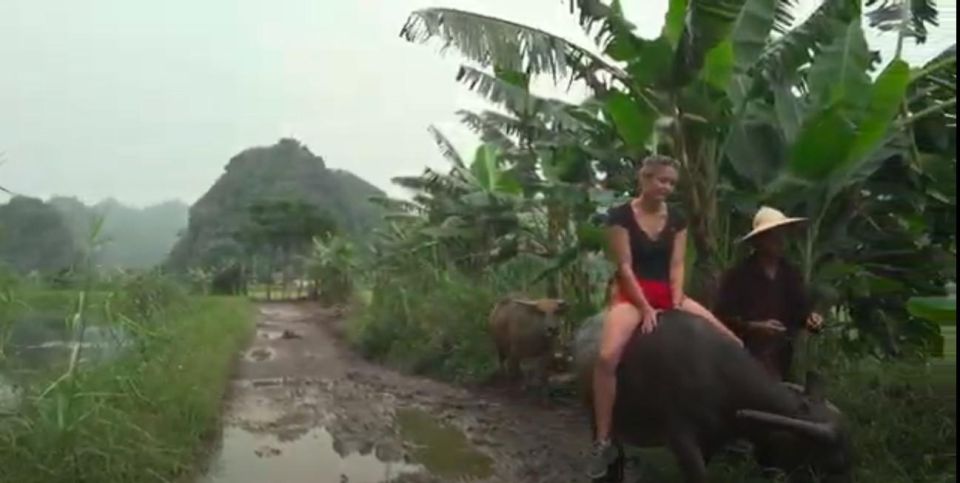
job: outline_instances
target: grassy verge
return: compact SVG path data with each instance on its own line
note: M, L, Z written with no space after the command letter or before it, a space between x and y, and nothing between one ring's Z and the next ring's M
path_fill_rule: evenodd
M27 388L27 397L18 414L0 420L0 480L21 483L91 482L104 483L169 481L191 469L203 444L218 428L221 402L233 357L250 335L253 327L253 312L248 301L241 298L193 298L169 314L163 321L150 327L149 343L107 364L85 367L68 380L45 393L49 386L40 383Z

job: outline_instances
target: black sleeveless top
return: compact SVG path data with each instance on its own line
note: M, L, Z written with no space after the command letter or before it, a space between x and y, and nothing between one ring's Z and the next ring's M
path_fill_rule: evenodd
M669 282L670 266L676 234L686 228L686 218L676 209L668 205L666 224L656 240L652 240L639 226L636 222L630 202L609 208L607 215L607 224L611 226L619 226L627 229L632 258L632 269L638 278L665 282Z

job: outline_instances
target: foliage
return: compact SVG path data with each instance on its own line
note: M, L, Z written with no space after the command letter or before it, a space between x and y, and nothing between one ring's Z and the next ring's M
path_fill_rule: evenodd
M12 335L14 327L15 318L24 304L20 297L17 277L5 267L0 267L0 361L6 358L6 349Z
M242 247L252 269L254 276L258 275L256 263L258 257L264 259L266 263L260 266L267 282L267 297L269 298L274 273L277 269L278 257L283 275L283 290L285 291L291 271L301 269L294 265L310 247L311 241L316 237L326 237L337 231L337 227L330 217L314 205L300 200L259 200L249 206L250 222L236 233L235 238ZM222 267L220 275L229 274L236 277L245 278L243 267L234 261Z
M311 296L325 303L335 303L349 300L354 290L354 281L358 267L354 247L350 241L337 235L322 237L314 237L312 241L312 249L307 256L307 276L313 281L315 293Z
M377 281L373 288L373 299L349 324L348 338L367 356L412 372L432 375L460 381L477 381L489 376L496 367L491 339L487 331L487 319L496 297L489 280L478 282L475 278L463 276L455 271L440 271L421 265L420 269Z
M834 327L812 342L811 358L813 365L827 377L829 397L844 413L850 421L853 444L857 450L856 481L925 482L953 481L956 477L956 453L953 449L956 436L956 359L937 359L922 363L904 361L890 362L852 356L844 350L845 342L841 335L841 329Z

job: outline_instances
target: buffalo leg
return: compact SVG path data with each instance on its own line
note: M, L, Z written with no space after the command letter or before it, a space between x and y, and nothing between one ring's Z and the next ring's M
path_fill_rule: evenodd
M506 376L506 352L503 348L498 345L497 349L498 357L499 370L502 376Z
M537 371L537 384L539 385L538 390L541 398L545 399L549 399L549 370L550 358L545 355L538 360Z
M675 457L687 483L706 483L706 466L702 452L697 438L691 432L679 432L670 437L669 444L670 448Z
M508 380L515 382L521 378L521 370L519 360L516 356L508 356Z

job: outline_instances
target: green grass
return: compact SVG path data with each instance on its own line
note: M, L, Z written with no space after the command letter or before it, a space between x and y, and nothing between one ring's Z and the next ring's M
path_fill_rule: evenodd
M47 383L38 383L28 388L28 397L17 416L0 419L0 481L24 483L92 482L103 483L126 483L170 481L191 471L201 450L218 429L221 403L234 356L253 331L253 312L250 303L243 298L205 297L191 299L161 322L150 327L151 335L149 343L109 364L82 368L77 375L39 398Z
M65 316L73 312L75 308L76 298L76 293L72 291L51 289L35 288L31 287L19 294L19 300L22 304L22 311L41 311L51 313L61 313ZM95 291L87 294L88 312L94 313L102 311L105 302L108 298L109 292L103 291Z

